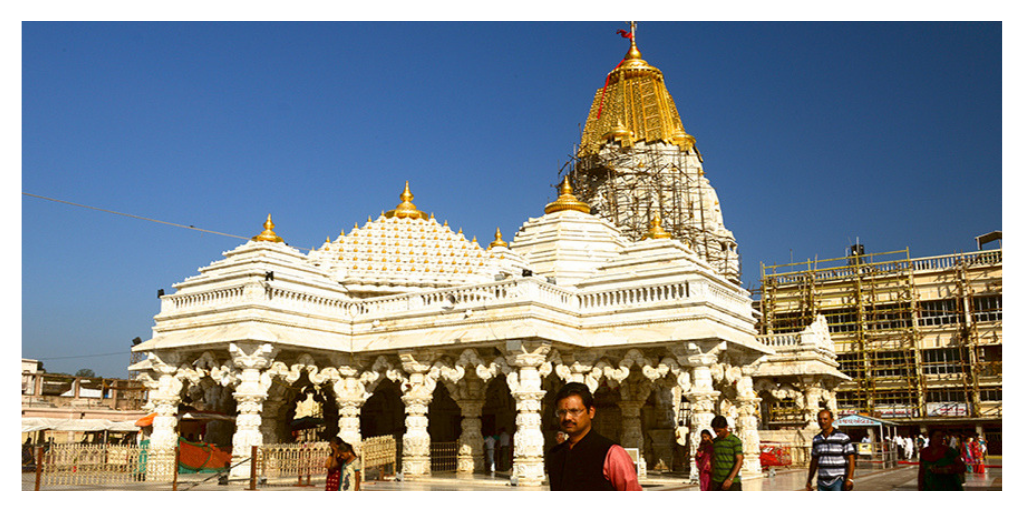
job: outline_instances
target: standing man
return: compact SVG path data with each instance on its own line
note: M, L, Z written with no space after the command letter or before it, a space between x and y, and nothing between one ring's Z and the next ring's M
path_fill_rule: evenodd
M849 491L853 489L853 479L856 451L851 439L844 433L831 426L834 420L831 410L823 410L818 413L818 423L822 430L812 441L811 459L806 487L808 491L813 490L812 481L816 470L818 474L817 481L819 491Z
M581 383L568 383L555 395L556 415L562 431L567 434L568 439L552 448L545 459L551 491L605 490L642 491L632 460L621 446L593 431L591 421L595 415L594 399L588 387Z
M499 431L499 444L498 467L499 471L504 471L511 468L511 437L503 426Z
M727 419L723 416L717 414L711 422L711 426L717 436L713 442L713 451L711 485L710 491L742 491L740 473L743 461L743 450L742 441L736 436L730 433Z
M494 473L495 471L495 438L492 434L484 437L485 453L485 466L489 472Z

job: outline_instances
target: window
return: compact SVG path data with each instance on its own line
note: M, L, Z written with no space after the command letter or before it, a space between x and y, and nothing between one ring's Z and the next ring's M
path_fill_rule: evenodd
M974 297L972 303L972 312L974 320L978 322L995 321L1002 321L1002 299L1001 295L992 295L988 296Z
M863 367L862 354L858 352L852 353L844 353L838 354L836 359L839 364L839 370L854 379L859 379L863 377Z
M920 309L920 315L919 326L939 326L957 323L957 305L955 299L923 301L919 303Z
M872 364L872 374L877 377L906 377L910 375L910 370L908 361L906 355L903 351L879 351L871 354Z
M979 395L980 401L1002 401L1002 392L1001 388L980 388Z
M865 312L868 329L875 330L889 330L904 329L910 327L910 316L909 303L887 303L885 304L877 304L867 308Z
M857 328L857 317L855 309L845 308L844 309L826 310L820 312L825 316L829 326L830 333L856 332Z
M925 374L934 375L942 374L961 373L963 370L963 363L966 357L962 348L955 347L953 348L927 349L921 351L922 365L922 369Z
M929 402L966 402L966 394L963 389L950 388L948 389L939 389L927 390L926 399Z

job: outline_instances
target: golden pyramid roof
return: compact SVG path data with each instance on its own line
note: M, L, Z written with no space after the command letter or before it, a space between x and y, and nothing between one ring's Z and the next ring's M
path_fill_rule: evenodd
M584 129L578 154L581 157L597 153L607 141L617 141L627 148L637 142L664 142L676 145L686 152L694 146L695 139L685 132L674 102L665 85L662 71L644 61L636 45L634 25L629 49L621 63L608 74L605 87L597 91Z

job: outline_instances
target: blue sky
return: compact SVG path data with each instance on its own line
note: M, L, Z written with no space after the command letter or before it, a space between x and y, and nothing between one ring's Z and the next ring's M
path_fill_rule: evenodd
M497 226L508 238L555 197L558 172L577 142L595 92L629 47L616 33L624 22L474 23L98 23L23 23L21 82L21 192L244 237L258 235L269 212L287 244L308 249L394 207L407 179L418 206L487 246ZM857 238L871 253L909 248L913 257L975 250L974 236L1002 229L1002 26L998 23L780 23L640 22L636 40L645 60L662 70L688 133L694 135L742 258L744 287L757 287L759 265L844 256L847 246ZM22 357L43 359L48 372L90 368L107 377L126 376L131 338L149 339L159 304L156 289L168 290L239 244L240 240L19 195L21 210Z

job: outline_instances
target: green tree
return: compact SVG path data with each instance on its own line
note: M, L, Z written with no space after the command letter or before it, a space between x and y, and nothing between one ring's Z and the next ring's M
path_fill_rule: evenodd
M81 377L90 378L95 377L95 373L93 370L89 369L81 369L76 372L75 377Z

